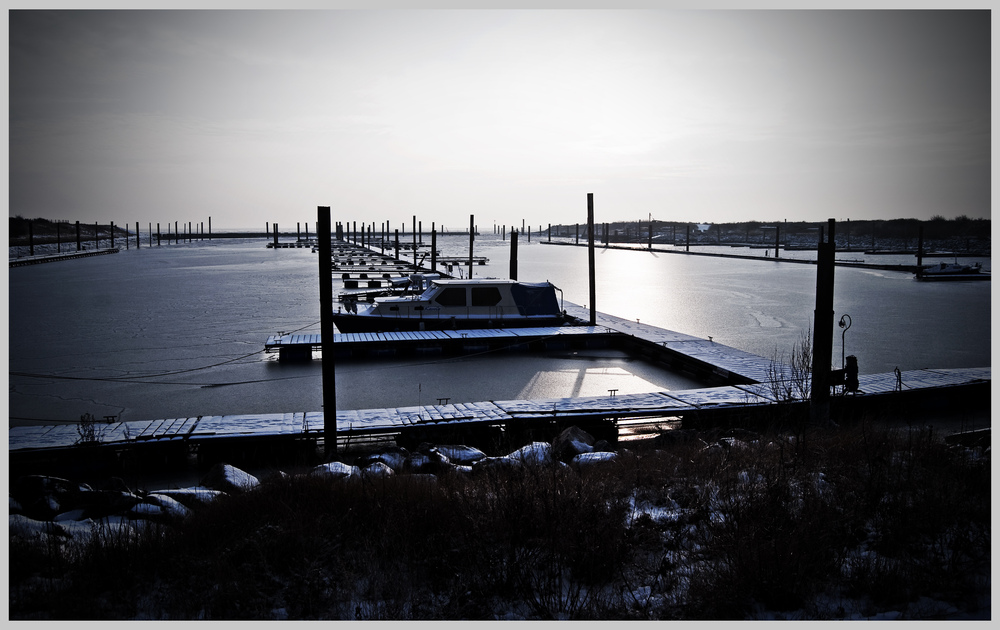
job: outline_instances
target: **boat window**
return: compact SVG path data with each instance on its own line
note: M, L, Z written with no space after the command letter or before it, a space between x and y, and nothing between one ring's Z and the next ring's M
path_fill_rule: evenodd
M466 306L466 291L464 287L452 287L450 288L446 288L439 293L436 298L437 303L444 306Z
M494 287L475 287L471 289L472 293L472 306L495 306L501 301L502 297L498 288Z

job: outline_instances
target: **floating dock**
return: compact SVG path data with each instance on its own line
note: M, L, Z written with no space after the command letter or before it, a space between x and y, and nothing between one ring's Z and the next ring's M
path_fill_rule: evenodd
M50 254L22 257L9 259L9 267L15 267L76 259L101 255L113 254L119 252L119 248L103 248L62 253Z

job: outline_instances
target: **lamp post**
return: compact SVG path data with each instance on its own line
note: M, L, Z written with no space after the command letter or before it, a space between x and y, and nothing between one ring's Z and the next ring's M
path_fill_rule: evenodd
M838 326L843 329L842 336L842 369L846 367L845 364L845 336L847 331L851 326L851 317L847 314L843 314L838 323Z

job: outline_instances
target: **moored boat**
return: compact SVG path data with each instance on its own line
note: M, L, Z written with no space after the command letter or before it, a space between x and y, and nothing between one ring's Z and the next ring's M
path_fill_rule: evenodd
M549 282L529 283L500 279L475 278L471 279L432 279L428 288L418 295L377 297L372 304L348 303L333 314L333 323L343 333L399 331L559 326L566 322L566 316L555 295L556 287Z
M916 274L917 279L922 280L988 280L991 275L982 273L982 265L978 262L970 265L957 263L949 263L941 262L939 264L921 267Z

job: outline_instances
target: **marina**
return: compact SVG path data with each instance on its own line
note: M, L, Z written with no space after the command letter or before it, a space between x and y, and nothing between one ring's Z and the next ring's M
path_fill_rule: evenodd
M390 331L334 334L334 358L347 369L357 361L381 362L409 357L491 356L542 356L554 352L610 349L705 384L701 387L624 393L609 387L606 395L452 400L446 391L431 404L336 409L337 448L379 439L409 444L426 439L460 439L484 445L535 431L550 431L573 422L615 440L623 427L634 421L675 421L687 426L788 413L807 415L809 383L783 362L725 344L709 335L698 336L590 309L568 300L562 302L570 325L458 330ZM324 442L325 413L318 407L277 412L183 415L165 419L123 421L117 416L106 416L97 442L82 443L77 423L12 426L9 432L9 451L14 462L43 461L73 453L152 453L152 460L183 458L194 454L207 461L247 449L271 453L300 452ZM847 392L834 386L833 409L919 408L929 403L949 410L989 405L990 368L913 369L859 375L857 391ZM355 244L339 243L332 251L335 281L347 289L352 282L390 285L404 280L416 269L426 274L430 269ZM278 363L308 364L322 345L322 335L312 332L268 333L261 351L278 357Z
M808 382L790 386L796 377L788 366L708 340L597 312L598 326L576 325L526 329L395 332L336 334L333 343L338 359L422 351L475 352L514 346L530 347L537 351L558 346L578 347L615 345L675 370L682 370L719 385L696 389L632 394L528 400L483 401L451 404L440 398L438 404L391 408L336 410L338 449L386 436L403 445L436 439L459 439L481 445L516 430L535 432L577 424L617 440L619 423L641 419L681 420L683 426L795 409L800 415L808 404ZM203 461L261 447L274 454L314 449L324 438L325 413L321 411L298 411L283 413L239 414L123 422L111 421L100 427L99 439L83 445L77 424L9 428L9 452L13 462L45 461L73 448L120 458L121 453L155 453L155 457L181 461L193 453ZM929 404L975 408L989 407L990 368L925 370L859 375L858 391L833 397L834 408L916 407ZM316 334L276 334L266 339L265 350L287 354L284 359L307 358L322 342ZM577 304L567 304L567 311L580 320L589 314Z

